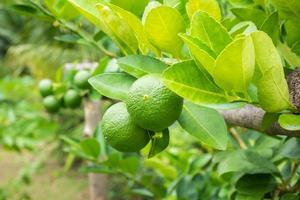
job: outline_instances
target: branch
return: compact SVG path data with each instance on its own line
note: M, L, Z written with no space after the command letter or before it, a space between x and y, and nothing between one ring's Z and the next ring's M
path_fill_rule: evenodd
M266 112L262 109L251 105L246 105L245 107L237 109L229 110L222 110L218 111L223 115L227 124L234 126L238 126L259 131L267 134L272 136L279 135L283 135L293 137L300 137L300 131L290 131L286 130L280 126L278 122L273 123L269 128L265 129L262 126L263 118ZM287 76L287 81L289 89L290 100L294 107L300 112L300 67L292 72Z
M289 131L282 128L277 122L273 124L267 129L263 129L262 124L263 118L265 113L266 113L263 109L256 107L252 105L246 105L245 107L237 109L227 110L219 110L219 113L221 113L225 119L225 120L229 125L234 126L238 126L255 130L266 133L269 135L273 136L278 135L282 135L296 137L300 137L300 131Z

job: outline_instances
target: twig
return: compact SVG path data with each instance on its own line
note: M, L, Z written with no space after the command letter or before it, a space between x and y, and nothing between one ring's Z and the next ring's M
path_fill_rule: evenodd
M233 137L239 145L241 149L247 149L247 146L244 142L239 136L238 133L235 128L231 127L229 130L229 131Z

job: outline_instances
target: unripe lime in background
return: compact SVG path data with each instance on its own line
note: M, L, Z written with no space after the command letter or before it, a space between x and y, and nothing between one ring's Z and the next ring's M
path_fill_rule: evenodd
M150 141L150 137L147 130L145 130L136 125L131 117L127 111L125 103L122 102L115 104L108 109L105 113L103 117L101 125L102 125L102 129L104 137L108 144L117 150L123 152L135 152L139 151L146 146L149 141Z
M159 76L153 75L146 75L134 82L129 91L129 94L126 102L128 111L135 122L141 127L148 130L157 131L161 131L171 125L177 120L180 115L182 111L183 103L183 99L173 92L166 87L164 85Z
M76 108L80 106L81 104L81 99L82 101L80 94L76 90L72 89L68 90L64 96L64 102L67 107L72 108Z
M90 87L90 83L89 85L88 80L91 76L91 73L87 71L84 70L82 71L77 72L74 78L74 82L77 87L81 89L89 89Z
M44 97L45 97L49 95L53 94L53 85L52 81L48 79L43 79L45 80L41 80L39 84L39 88L40 94Z
M47 111L51 113L55 113L55 112L59 111L61 105L61 101L54 96L52 95L48 96L43 99L43 104L47 110Z

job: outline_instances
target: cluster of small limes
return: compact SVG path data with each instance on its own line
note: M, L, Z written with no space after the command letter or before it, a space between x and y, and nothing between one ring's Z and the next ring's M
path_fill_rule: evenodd
M88 90L90 87L88 80L91 76L90 72L86 71L82 70L84 71L78 71L75 75L72 81L72 82L67 90L65 90L63 95L55 95L55 85L51 80L47 79L41 80L39 84L39 89L40 93L43 98L43 104L46 109L49 113L55 113L59 111L62 107L70 108L75 109L73 108L77 108L81 105L82 99L82 97L80 93L80 90Z
M153 75L146 75L135 81L131 87L126 101L115 104L108 109L104 115L102 121L102 129L106 142L117 150L123 152L135 152L139 151L147 145L150 140L150 135L155 132L160 132L166 129L176 121L181 114L183 103L183 99L170 90L164 85L159 76Z

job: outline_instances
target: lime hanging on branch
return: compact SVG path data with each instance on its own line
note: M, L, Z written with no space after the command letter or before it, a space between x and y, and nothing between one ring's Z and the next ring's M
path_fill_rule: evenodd
M50 95L53 94L53 85L52 81L48 79L43 79L45 80L41 80L39 84L39 91L41 95L41 96L45 97Z
M134 82L129 91L129 94L126 102L128 111L136 123L140 126L145 129L159 132L165 129L171 125L177 120L181 113L183 105L183 99L179 96L167 88L163 83L159 76L153 75L147 75Z
M75 90L73 89L69 89L71 90L68 90L64 96L64 102L67 107L72 108L76 108L80 106L81 104L81 97L79 93Z
M135 152L139 151L147 145L150 140L150 135L149 137L148 131L136 125L134 121L127 111L125 103L121 102L116 104L115 104L108 109L104 115L102 121L102 129L104 137L108 144L117 150L123 152Z
M74 78L74 82L77 87L81 89L89 89L90 87L90 83L89 85L88 80L91 76L91 73L87 71L84 70L82 71L77 72Z
M52 95L48 96L43 99L43 104L47 111L51 113L53 113L58 112L61 106L61 101L54 96Z

